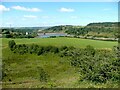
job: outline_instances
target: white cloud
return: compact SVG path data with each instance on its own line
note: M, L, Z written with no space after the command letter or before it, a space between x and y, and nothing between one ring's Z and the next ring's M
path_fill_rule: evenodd
M0 11L8 11L11 10L3 5L0 5Z
M20 6L13 6L12 8L16 10L27 11L34 12L38 12L42 10L38 8L28 8Z
M37 16L31 15L24 15L24 18L37 18Z
M62 12L74 12L74 9L70 8L64 8L64 7L59 10Z

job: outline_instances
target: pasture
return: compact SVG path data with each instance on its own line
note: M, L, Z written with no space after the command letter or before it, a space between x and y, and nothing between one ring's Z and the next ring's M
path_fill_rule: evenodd
M8 39L6 38L2 39L2 41L3 47L7 47L8 41L11 40L16 40L14 41L18 44L36 44L44 46L52 45L55 46L59 46L57 47L62 46L74 46L76 48L83 48L87 46L88 45L90 45L94 47L95 48L107 48L112 49L114 45L115 47L117 44L117 42L110 41L106 41L92 40L87 39L73 38L61 37L59 38L34 38L28 39L26 38L22 39L24 38L20 39Z

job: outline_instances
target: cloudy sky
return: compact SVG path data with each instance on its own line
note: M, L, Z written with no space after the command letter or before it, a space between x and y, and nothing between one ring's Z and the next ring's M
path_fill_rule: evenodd
M22 27L26 26L30 27L37 26L47 26L64 25L85 25L89 23L98 22L117 22L118 20L118 3L116 2L2 2L4 3L0 4L0 15L2 15L0 21L2 25L2 26L7 27L5 26L9 27L10 25L14 27Z

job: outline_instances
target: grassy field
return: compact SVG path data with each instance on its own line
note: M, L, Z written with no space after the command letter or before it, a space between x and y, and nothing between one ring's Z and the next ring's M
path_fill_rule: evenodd
M3 80L3 89L4 87L9 88L100 88L105 87L103 88L110 87L108 88L117 87L117 85L118 84L114 83L115 84L108 82L105 84L97 84L89 82L79 82L79 73L78 73L76 68L73 68L70 64L69 59L66 57L59 57L59 55L58 54L48 53L38 56L34 54L26 54L22 55L16 54L10 51L10 50L8 47L8 41L13 39L4 39L6 38L2 39L2 46L3 60L3 64L5 64L5 68L7 73L7 75ZM35 38L31 39L14 39L17 44L31 44L33 43L46 46L48 45L61 46L73 46L77 48L85 47L86 45L90 45L95 47L96 48L107 48L112 49L113 46L118 44L117 43L117 42L102 41L90 40L74 38ZM49 79L48 77L48 82L40 82L40 79L38 67L42 67L46 73L51 77Z
M58 46L73 46L77 48L83 48L87 46L88 45L90 45L94 47L95 48L111 48L116 45L117 45L117 42L108 41L104 41L92 40L85 39L73 38L64 38L60 37L62 38L39 38L25 39L27 38L21 39L14 39L17 44L34 44L32 43L41 45L45 46L49 45ZM12 40L10 39L3 39L3 47L6 47L8 43L9 40Z

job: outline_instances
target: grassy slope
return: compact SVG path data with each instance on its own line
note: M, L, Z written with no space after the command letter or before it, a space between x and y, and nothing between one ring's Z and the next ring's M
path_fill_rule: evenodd
M97 85L93 83L86 82L78 83L79 78L79 74L80 73L76 72L76 69L70 66L69 59L66 57L62 58L60 57L56 54L49 53L39 56L32 54L32 55L30 54L20 55L12 53L7 47L8 41L12 39L3 39L3 62L6 62L6 67L9 71L8 75L6 76L4 80L6 83L7 84L3 84L3 87L10 87L22 88L26 87L26 88L30 87L34 88L49 87L62 87L67 88L74 87L72 88L78 87L82 88L93 87L114 87L117 85L115 84L110 83L104 84L99 84ZM117 42L96 41L92 40L88 40L73 38L48 38L44 39L38 38L40 39L35 38L37 39L16 39L14 40L18 43L16 44L28 43L26 44L36 43L42 45L51 45L62 46L60 45L74 46L78 48L80 47L84 47L89 44L96 47L97 48L113 48L111 47L117 44ZM38 68L39 66L43 68L50 76L50 78L49 82L45 83L41 83L39 80L39 75ZM11 79L13 83L14 84L10 84L9 79ZM8 85L7 83L8 81Z
M72 88L78 80L79 76L79 74L75 73L74 68L70 66L68 62L67 63L67 58L60 58L57 54L55 55L50 53L39 56L35 55L28 54L22 55L18 55L13 53L8 49L4 49L3 54L3 62L6 62L7 66L6 66L9 70L8 74L3 81L7 82L5 83L7 84L3 84L3 87L27 87L40 87L69 87L69 84ZM50 75L50 79L49 82L45 83L41 83L39 80L39 75L38 68L36 68L40 66ZM10 82L14 82L16 84L10 84L9 79L13 80ZM8 59L9 57L9 61Z

